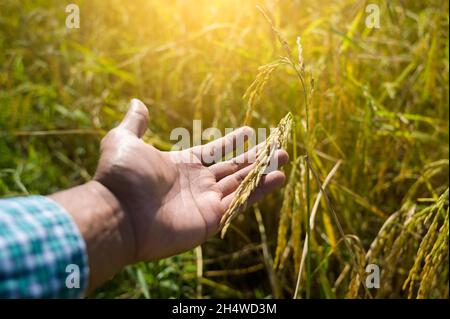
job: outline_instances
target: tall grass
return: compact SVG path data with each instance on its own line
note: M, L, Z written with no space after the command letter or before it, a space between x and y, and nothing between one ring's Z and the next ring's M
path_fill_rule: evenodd
M237 127L246 123L256 127L273 127L290 111L295 121L289 146L291 164L286 167L287 182L284 188L248 210L253 212L236 216L224 240L215 237L195 251L155 263L143 263L128 268L97 292L93 297L253 297L342 298L349 297L448 298L448 121L449 111L448 2L443 0L413 1L380 1L381 29L368 29L365 24L365 1L315 1L229 0L77 1L81 10L81 29L65 29L65 4L52 0L1 1L0 30L0 195L45 194L89 180L95 169L100 137L120 120L130 97L139 97L149 106L151 119L145 139L160 149L169 150L173 142L169 140L171 130L179 126L191 128L193 119L202 119L204 126ZM381 267L380 289L365 289L365 266L373 263Z

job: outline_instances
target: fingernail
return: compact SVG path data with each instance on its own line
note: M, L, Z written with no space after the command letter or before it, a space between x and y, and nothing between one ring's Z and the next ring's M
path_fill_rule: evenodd
M139 105L144 103L143 102L136 98L132 98L130 102L130 107L134 107L133 108L141 106Z

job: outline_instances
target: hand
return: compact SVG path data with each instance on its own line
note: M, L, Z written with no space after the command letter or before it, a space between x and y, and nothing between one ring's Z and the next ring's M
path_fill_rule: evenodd
M141 139L147 127L148 111L145 105L137 100L133 100L124 121L104 137L101 144L101 155L97 171L94 178L111 191L121 204L132 230L135 245L133 248L135 261L158 259L188 250L197 246L213 235L218 232L220 219L228 207L240 182L252 168L248 160L231 160L215 164L208 167L202 164L202 154L207 154L228 147L244 135L252 134L252 130L246 126L222 138L205 145L181 151L171 152L162 152L147 144ZM263 177L262 182L250 199L250 204L283 184L285 178L283 172L275 171ZM280 149L275 155L279 163L283 164L287 162L288 154ZM241 156L248 158L251 154L247 153Z
M143 103L133 99L129 110L121 124L106 135L101 144L101 154L94 180L83 185L48 196L67 210L72 216L86 242L90 273L89 282L89 290L93 290L125 266L140 261L152 260L169 256L195 247L219 231L219 221L232 201L236 190L240 183L252 168L250 159L255 158L257 147L233 159L207 166L201 160L222 149L227 149L243 136L251 134L252 130L245 127L208 144L177 152L162 152L147 144L141 139L147 127L148 111ZM263 177L260 184L249 200L249 205L283 184L285 177L281 171L273 171ZM275 157L279 164L285 164L289 158L284 150L276 150Z

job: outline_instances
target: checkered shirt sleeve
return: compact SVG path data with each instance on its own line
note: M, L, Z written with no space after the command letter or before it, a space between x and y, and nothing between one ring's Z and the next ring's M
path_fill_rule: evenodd
M71 217L66 211L53 201L45 197L39 196L30 196L0 200L0 298L81 298L87 285L88 267L85 243L79 231Z

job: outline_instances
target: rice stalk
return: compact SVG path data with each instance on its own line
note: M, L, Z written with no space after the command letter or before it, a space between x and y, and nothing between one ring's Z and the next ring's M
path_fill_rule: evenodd
M340 234L342 238L345 238L345 234L341 224L332 204L328 192L324 189L322 184L317 173L314 169L308 157L306 155L305 160L309 169L312 173L317 184L320 190L324 195L325 201L328 209L334 220ZM353 265L353 271L358 271L358 277L363 279L364 275L364 271L361 265L364 265L364 259L362 264L358 259L351 247L350 243L346 240L343 240L349 253L351 261ZM364 286L367 296L371 297L369 290Z
M294 60L291 49L287 41L281 33L276 27L266 12L260 6L256 6L262 14L270 26L273 32L277 38L286 54L286 56L281 58L281 62L290 66L298 76L304 95L306 130L306 136L305 140L306 148L306 154L305 158L308 158L309 154L310 137L309 126L309 109L308 92L305 81L305 70L303 54L303 48L300 37L297 38L298 61ZM306 210L305 227L308 238L311 237L309 223L310 217L311 203L310 196L311 192L310 177L309 169L307 169L306 178L303 189L305 194L303 203L306 203ZM306 269L307 275L306 296L308 299L310 295L311 277L311 253L310 243L308 240L308 252L306 256ZM301 256L300 249L300 245L296 246L296 236L293 237L294 259L296 260L295 264L298 269ZM314 81L311 77L311 85L309 93L312 93L314 85ZM295 220L292 225L295 227ZM294 232L298 233L298 229Z
M437 277L439 272L439 268L444 261L448 258L448 251L449 247L448 243L449 225L449 219L445 218L444 224L442 226L439 230L439 234L433 247L431 251L425 258L425 264L423 267L419 288L417 294L417 298L420 299L427 298L430 294L431 289L436 277Z
M360 271L361 267L363 270L365 267L365 253L361 243L358 237L352 235L352 238L357 242L353 242L349 240L343 239L349 243L353 243L352 246L356 256L357 262L359 266L357 269L353 268L351 273L352 275L345 298L348 299L353 299L357 298L360 290L361 284L365 277L364 278L365 273Z
M395 229L400 220L401 216L400 212L396 212L389 217L385 222L379 231L376 237L371 244L368 251L366 255L366 259L367 263L378 263L377 258L385 247L391 247L393 242L395 241L396 232ZM415 206L413 206L411 210L415 210Z
M300 290L301 279L305 261L308 252L309 242L310 239L307 235L304 242L301 260L298 273L296 287L293 299L296 299ZM309 222L311 231L314 229L315 223L315 217L317 213L320 202L323 194L320 190L316 198L311 214ZM340 166L343 161L338 161L326 177L322 187L325 189Z
M201 245L200 245L195 248L196 264L197 285L196 286L196 298L201 299L203 298L203 289L202 285L203 271L203 254Z
M272 74L281 64L280 60L275 62L271 63L262 66L258 68L258 73L255 79L244 94L243 98L248 100L247 105L247 109L244 122L244 125L250 125L251 123L252 115L256 104L270 78Z
M293 117L291 113L288 113L280 122L276 128L272 130L263 147L258 150L254 167L248 174L241 183L235 193L235 195L228 209L222 217L220 222L221 236L223 239L231 222L237 215L240 211L245 209L248 199L259 184L262 176L266 173L266 170L274 156L275 151L280 148L286 148L289 135L292 127Z
M303 48L300 37L297 38L298 57L298 61L295 61L292 56L292 52L290 47L287 41L280 31L276 28L272 20L267 13L262 7L258 6L256 8L260 11L271 28L272 32L274 33L286 54L286 56L281 58L280 62L291 66L296 73L301 83L302 88L304 93L304 97L306 117L306 123L307 133L309 133L309 108L306 85L305 80L305 72L303 52ZM315 80L311 79L311 89L312 91L314 81Z
M340 247L343 242L346 245L350 245L353 251L357 252L357 258L358 264L363 265L365 264L365 256L364 249L361 242L360 238L354 235L346 235L339 239L336 244L326 255L320 262L312 273L315 274L327 261L333 254L337 254ZM343 283L346 277L350 274L350 282L347 288L346 298L356 298L358 294L361 284L361 277L362 273L358 272L351 264L346 263L338 278L336 279L335 284L333 289L337 290L339 286Z
M428 294L434 279L437 274L439 266L444 259L448 256L448 225L449 211L447 202L447 209L443 208L448 200L448 188L441 196L437 202L429 208L429 214L426 219L434 217L426 233L421 242L415 258L413 267L409 271L408 277L403 285L403 289L408 288L408 298L412 298L415 296L418 298L425 298ZM415 281L419 281L419 288L415 293Z
M283 201L282 203L282 207L280 211L280 215L278 229L277 245L275 255L274 265L274 269L278 269L280 265L282 255L286 248L287 244L287 240L288 230L292 217L292 203L294 195L295 183L297 182L299 166L299 161L297 160L293 165L289 178L288 182L285 188Z
M299 267L302 254L302 235L305 231L302 227L302 222L305 218L305 212L306 210L304 206L304 185L302 182L304 174L305 176L306 171L302 162L300 164L300 179L301 181L296 184L294 190L294 200L292 204L292 208L293 210L291 226L292 242L293 251L294 269L296 273L299 271Z
M197 119L202 119L202 115L203 105L204 99L210 91L214 83L214 79L211 73L208 73L206 77L204 78L199 87L197 94L194 98L192 104L193 102L194 110L194 118Z
M377 263L382 270L381 279L382 285L377 297L393 296L402 292L393 290L393 282L399 278L404 278L402 289L407 292L408 298L427 298L432 297L433 290L448 258L448 240L449 236L448 223L448 188L433 204L418 211L416 205L408 202L397 212L389 217L372 243L366 257L366 263ZM448 272L442 275L448 279ZM402 274L406 269L406 277Z
M305 67L304 65L303 48L301 41L301 36L297 37L297 42L296 40L298 52L298 64L301 71L304 72Z
M265 10L260 6L256 5L257 8L262 14L269 24L272 30L273 31L289 59L292 60L292 53L289 45L287 41L281 33L277 29Z
M290 256L290 255L292 251L293 242L292 235L291 235L283 252L282 253L278 267L278 271L280 272L284 270L286 263L286 262Z
M261 212L258 205L254 204L254 210L255 218L258 224L258 229L260 234L262 246L263 255L263 259L269 278L270 283L272 290L273 295L276 299L281 297L281 291L278 279L274 270L273 263L273 259L269 249L267 237L265 228Z

